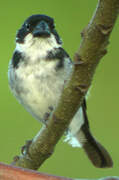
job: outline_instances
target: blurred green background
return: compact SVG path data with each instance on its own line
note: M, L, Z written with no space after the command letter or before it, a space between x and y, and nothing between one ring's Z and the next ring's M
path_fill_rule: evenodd
M42 125L38 122L28 113L24 109L16 100L11 93L8 86L7 73L9 60L12 56L13 51L15 47L15 37L16 31L27 17L33 14L41 13L49 15L55 18L58 31L62 38L64 43L64 47L72 58L74 53L77 49L81 40L80 33L82 30L88 23L96 7L97 1L85 0L71 0L67 1L61 0L60 1L54 0L33 0L27 1L22 0L18 1L13 0L11 1L1 1L0 12L1 25L0 32L1 49L0 58L0 93L1 95L0 100L1 104L0 121L0 162L11 163L13 156L14 156L20 153L20 147L24 144L25 140L31 139L39 130ZM46 172L51 174L69 177L86 178L94 178L113 175L119 175L119 138L118 140L119 132L119 94L118 96L119 88L119 52L118 48L119 36L119 21L118 19L116 25L112 33L110 41L111 42L108 48L108 53L101 61L98 67L93 81L93 85L88 100L88 113L92 131L95 136L109 151L114 161L114 167L111 169L98 169L92 166L82 149L72 148L61 140L56 147L55 152L52 157L45 162L39 170L41 172Z

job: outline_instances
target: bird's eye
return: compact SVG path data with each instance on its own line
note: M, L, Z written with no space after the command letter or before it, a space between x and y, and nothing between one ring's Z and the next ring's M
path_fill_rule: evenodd
M50 25L51 29L54 29L55 27L54 23L51 23Z
M26 24L26 29L29 30L30 28L30 24Z

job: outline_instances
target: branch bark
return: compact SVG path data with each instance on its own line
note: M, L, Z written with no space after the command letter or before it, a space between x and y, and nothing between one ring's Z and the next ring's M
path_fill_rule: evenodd
M50 175L41 173L31 170L29 170L21 168L15 167L8 165L6 165L2 163L0 163L0 179L3 180L73 180L73 179L62 177ZM119 177L114 176L112 177L108 177L97 179L95 179L96 180L119 180ZM86 179L77 179L78 180L86 180ZM88 180L92 180L91 179L87 179ZM94 179L92 179L93 180L94 180Z
M72 77L68 85L64 90L60 101L57 108L52 117L49 119L47 127L43 126L40 132L37 134L29 148L29 151L15 158L13 164L19 166L26 168L33 169L38 169L43 162L53 153L55 146L61 137L68 126L72 118L80 106L85 95L87 91L91 84L92 79L96 68L100 60L107 52L106 48L109 43L109 37L111 32L113 28L118 15L119 9L119 0L99 0L96 10L91 20L88 25L81 34L82 35L82 39L80 47L75 54L74 59L75 65Z

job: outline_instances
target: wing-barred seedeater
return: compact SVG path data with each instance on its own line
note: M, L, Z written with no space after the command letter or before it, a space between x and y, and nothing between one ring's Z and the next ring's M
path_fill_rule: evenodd
M73 64L68 54L62 47L62 42L59 35L56 31L53 18L43 15L37 14L39 15L33 15L27 18L21 27L18 31L16 35L16 47L11 60L9 64L8 77L11 90L19 102L24 106L26 110L30 112L35 118L44 123L47 123L48 118L52 113L57 105L65 84L69 80L72 73L73 68ZM92 163L97 167L102 168L108 167L112 167L112 160L110 156L103 146L97 142L91 133L86 112L86 104L85 99L81 106L73 118L68 128L66 139L72 146L77 147L82 147L87 154Z

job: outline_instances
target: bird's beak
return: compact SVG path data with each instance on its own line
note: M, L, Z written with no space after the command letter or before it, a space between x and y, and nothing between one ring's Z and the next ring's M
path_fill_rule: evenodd
M51 33L48 23L42 20L43 21L39 21L41 22L37 24L33 31L34 32L32 32L34 37L49 37Z

